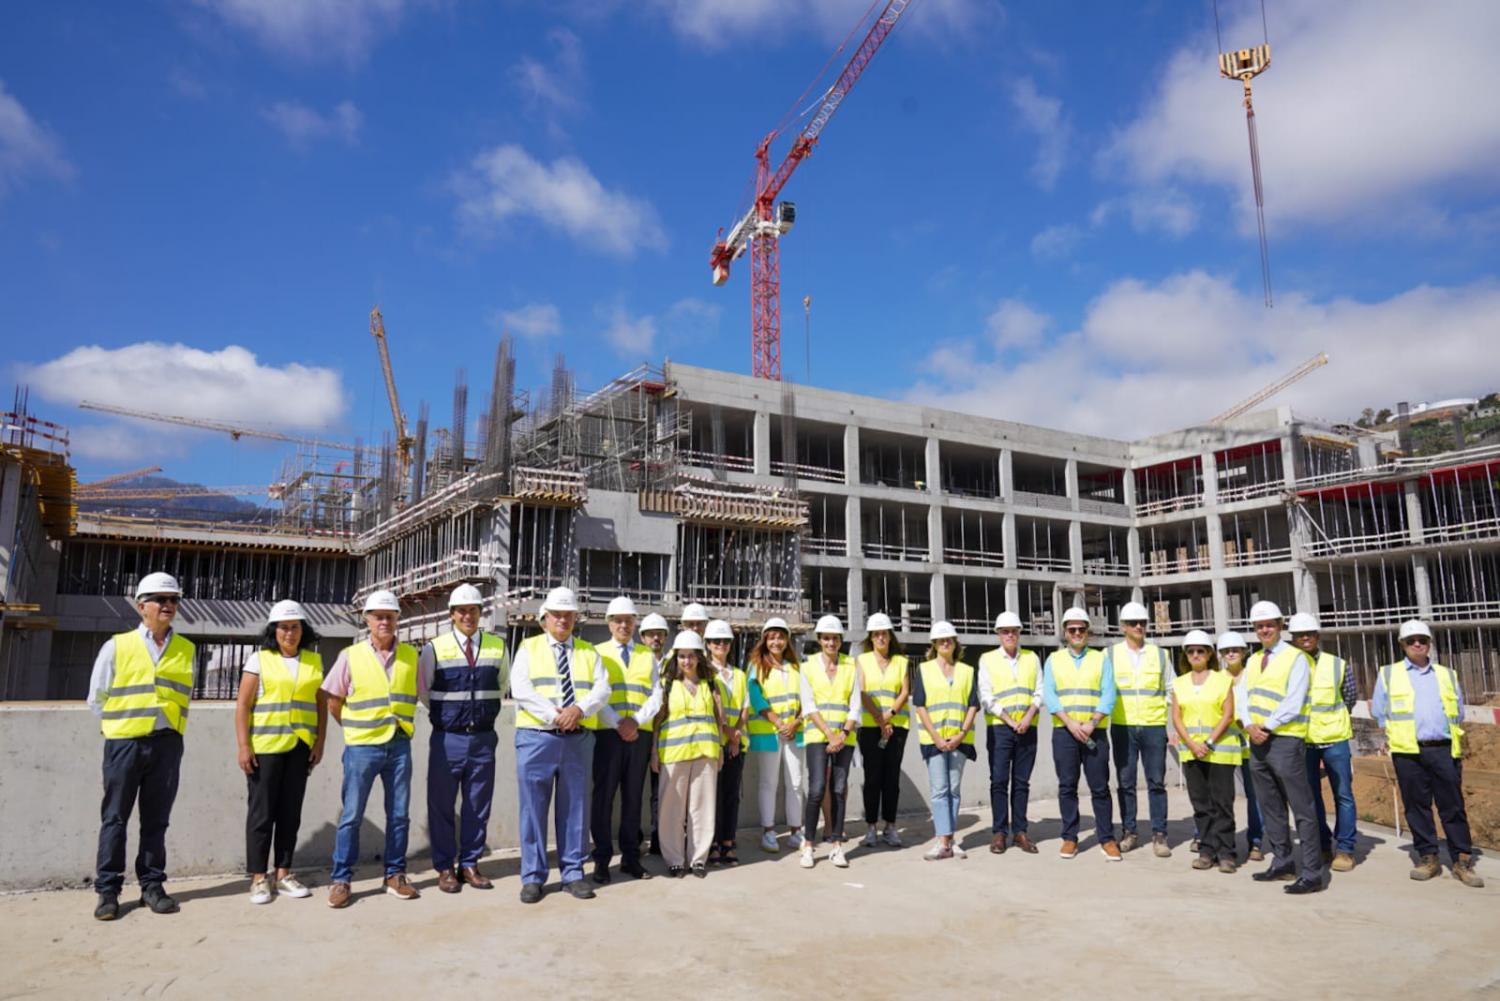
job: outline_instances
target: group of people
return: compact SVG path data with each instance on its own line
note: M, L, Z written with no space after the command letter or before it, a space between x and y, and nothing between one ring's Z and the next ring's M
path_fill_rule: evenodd
M1110 862L1138 847L1137 771L1144 771L1153 854L1168 858L1166 755L1175 742L1194 815L1193 868L1235 872L1234 775L1240 770L1248 806L1248 860L1272 859L1254 880L1288 882L1286 893L1322 890L1324 864L1343 872L1356 865L1350 712L1358 693L1348 664L1319 647L1318 623L1309 614L1292 615L1287 642L1280 609L1266 601L1251 608L1257 652L1236 633L1185 635L1181 673L1166 649L1146 641L1147 610L1133 601L1120 611L1121 642L1091 647L1090 616L1076 607L1062 615L1064 645L1044 659L1020 646L1021 619L1009 611L996 619L997 647L969 665L950 622L935 623L924 658L912 665L885 613L869 616L863 653L850 657L838 616L817 620L815 654L802 662L785 619L767 619L742 666L732 663L733 629L695 603L684 608L675 637L661 614L643 617L627 596L607 606L608 641L593 645L575 635L581 609L571 589L554 588L539 609L540 628L510 656L501 637L480 629L483 595L466 583L448 597L451 628L419 649L398 640L400 599L377 590L362 605L368 637L345 648L325 673L307 613L293 600L272 606L261 647L243 667L235 717L239 765L247 781L247 865L252 903L311 895L292 867L308 774L322 761L330 716L343 730L341 801L327 903L347 907L366 806L378 777L385 812L384 892L407 901L421 895L406 874L413 739L419 702L428 708L427 802L433 861L440 892L493 888L480 868L493 798L500 709L507 689L514 701L522 902L540 902L549 876L548 825L554 826L562 890L584 900L609 881L617 841L622 875L650 879L642 854L660 854L672 878L738 864L739 803L746 759L756 754L761 851L780 852L776 789L782 785L787 844L804 868L816 867L819 818L830 864L847 867L846 803L855 748L863 761L864 847L901 846L896 822L904 746L914 724L928 779L934 836L924 859L964 857L956 836L963 768L977 758L976 729L983 714L992 812L991 853L1038 853L1028 830L1029 785L1044 715L1049 720L1062 823L1060 858L1079 853L1079 774L1089 786L1097 844ZM88 696L105 738L95 918L118 916L130 814L141 810L136 872L145 906L157 914L178 910L167 892L165 834L176 793L196 651L173 627L182 589L169 574L152 573L136 589L140 626L110 638L96 659ZM1456 879L1479 887L1461 789L1462 694L1456 673L1431 658L1431 630L1415 619L1399 629L1404 658L1379 670L1371 710L1386 732L1416 853L1415 880L1441 874L1433 806L1441 817ZM1319 785L1327 774L1336 805L1330 830ZM1115 774L1122 835L1116 837L1110 766Z

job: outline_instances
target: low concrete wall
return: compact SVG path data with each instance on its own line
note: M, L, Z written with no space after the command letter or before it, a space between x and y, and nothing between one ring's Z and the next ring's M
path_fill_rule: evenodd
M81 704L0 703L0 880L0 890L81 884L93 875L98 830L102 742L96 718ZM197 703L188 728L179 792L167 837L171 874L239 873L244 865L246 786L236 763L232 703ZM328 740L325 761L313 772L307 789L298 854L298 867L310 874L327 872L339 810L342 740L336 724ZM513 710L508 704L501 718L496 791L488 842L494 850L518 845L517 806L513 741ZM425 856L429 850L426 797L426 769L429 728L424 710L419 710L411 801L410 856ZM906 748L901 800L904 815L927 812L927 773L914 736ZM961 791L965 812L988 811L987 759L982 747L977 761L966 767ZM361 840L362 860L375 860L383 848L384 815L379 792L371 796ZM1032 787L1034 799L1055 797L1056 784L1047 731L1042 732ZM759 823L756 796L759 755L752 755L745 772L740 821L749 828ZM857 764L852 778L848 813L854 834L862 834L861 770ZM132 821L127 857L129 878L137 843L137 829ZM414 871L428 864L421 858L411 863Z

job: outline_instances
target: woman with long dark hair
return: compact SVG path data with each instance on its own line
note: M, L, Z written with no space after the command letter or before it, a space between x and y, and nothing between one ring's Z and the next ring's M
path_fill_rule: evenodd
M738 864L736 842L744 765L748 748L748 726L750 707L746 672L733 664L729 658L734 638L732 629L726 620L713 620L708 623L704 636L708 654L708 666L716 679L724 717L721 766L717 782L717 801L715 821L715 844L709 859L710 864L733 866Z
M722 705L718 685L707 659L704 639L692 630L683 630L677 635L657 686L642 708L641 716L654 719L655 745L651 768L660 773L659 829L662 852L670 877L681 878L689 868L699 879L706 875L708 853L714 843L717 776L721 759Z
M1205 870L1217 867L1222 873L1236 872L1234 804L1234 776L1242 761L1243 748L1234 714L1233 677L1218 668L1213 638L1201 630L1192 630L1184 637L1183 648L1190 670L1174 679L1170 712L1172 724L1178 737L1179 759L1200 836L1199 856L1191 863L1194 869Z
M867 619L865 650L857 658L863 707L857 741L863 765L864 818L867 825L863 846L872 847L882 844L892 847L902 846L896 827L902 761L909 728L910 674L908 660L895 636L892 622L885 613L875 613ZM877 821L883 822L883 827L877 831Z
M800 696L800 666L790 639L790 630L785 620L775 616L766 621L759 639L751 651L748 666L750 674L748 689L751 706L749 726L751 752L758 755L758 806L763 833L760 847L771 854L780 851L775 824L775 800L779 773L785 770L785 818L789 833L789 848L796 850L802 845L801 825L805 762L804 740Z

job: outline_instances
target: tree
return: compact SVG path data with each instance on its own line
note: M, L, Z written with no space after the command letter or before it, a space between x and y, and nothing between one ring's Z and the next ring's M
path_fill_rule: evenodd
M1382 408L1375 417L1375 424L1382 425L1388 422L1392 416L1392 412L1390 408Z

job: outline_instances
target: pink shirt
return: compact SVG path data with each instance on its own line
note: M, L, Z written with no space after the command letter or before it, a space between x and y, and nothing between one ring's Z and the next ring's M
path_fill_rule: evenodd
M321 689L331 696L346 699L353 693L351 674L346 649L340 652L331 670L325 676ZM390 651L384 652L374 648L367 639L366 644L370 646L386 670L388 680L392 675L396 649L394 643Z

